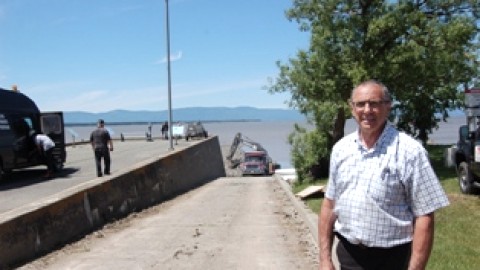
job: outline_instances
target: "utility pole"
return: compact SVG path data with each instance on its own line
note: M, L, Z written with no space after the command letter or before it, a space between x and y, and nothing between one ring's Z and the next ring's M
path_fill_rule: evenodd
M168 128L169 146L169 150L174 150L173 145L173 134L172 129L173 131L172 121L171 88L171 69L170 48L170 40L169 13L169 9L168 0L165 0L166 6L166 29L167 51L167 65L168 87Z

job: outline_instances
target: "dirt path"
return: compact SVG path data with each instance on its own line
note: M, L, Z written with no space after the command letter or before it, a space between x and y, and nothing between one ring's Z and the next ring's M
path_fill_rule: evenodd
M75 243L24 266L19 269L160 269L289 269L318 269L317 251L310 233L286 194L273 177L229 177L219 179L181 196L157 206L132 215L121 221L111 224Z

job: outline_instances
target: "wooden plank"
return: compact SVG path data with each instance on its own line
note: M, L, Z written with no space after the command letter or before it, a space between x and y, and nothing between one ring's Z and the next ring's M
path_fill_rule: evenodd
M302 199L315 195L317 195L320 193L324 193L324 187L326 186L320 185L312 185L314 186L310 186L297 193L296 192L296 196Z

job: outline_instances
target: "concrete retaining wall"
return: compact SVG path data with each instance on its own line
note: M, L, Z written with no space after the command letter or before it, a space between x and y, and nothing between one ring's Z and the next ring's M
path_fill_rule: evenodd
M226 176L218 137L212 137L201 141L188 148L170 153L166 156L140 165L127 173L110 177L98 178L55 195L35 204L28 205L10 212L0 218L0 270L35 258L91 232L99 228L104 224L123 217L131 213L159 203L217 178Z

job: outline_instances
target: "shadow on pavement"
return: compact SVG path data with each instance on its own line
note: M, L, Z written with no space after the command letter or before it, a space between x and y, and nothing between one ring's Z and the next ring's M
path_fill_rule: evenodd
M65 168L60 171L55 173L53 177L47 178L43 177L46 171L44 168L34 168L30 169L16 170L10 173L6 174L4 179L0 182L0 191L9 190L20 188L42 182L50 181L54 181L59 178L68 178L79 170L78 168L70 168Z

